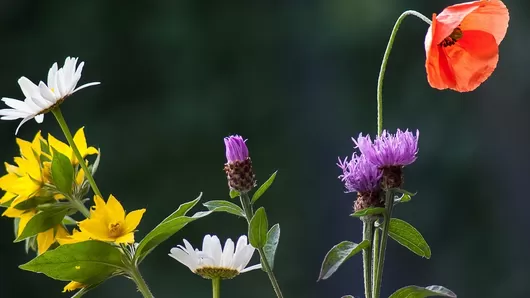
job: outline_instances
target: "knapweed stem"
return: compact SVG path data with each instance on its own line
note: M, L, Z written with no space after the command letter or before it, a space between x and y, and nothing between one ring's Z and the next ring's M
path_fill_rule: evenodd
M425 16L418 12L411 10L409 10L402 13L397 20L393 28L386 48L380 69L378 80L377 89L377 124L378 122L377 130L379 136L382 133L383 127L383 104L382 93L384 76L386 68L392 47L398 30L404 18L410 15L416 16L425 22L430 25L431 21Z
M80 153L73 139L72 135L66 122L63 116L59 106L58 106L51 110L53 114L57 120L59 125L61 128L68 142L80 164L89 182L94 193L100 197L103 198L99 189L97 186L95 181L90 171L85 163L84 159Z
M220 278L213 278L212 281L212 297L215 298L220 298Z
M278 298L284 298L277 280L266 258L265 252L264 252L263 248L258 248L258 253L259 251L261 263L268 276L270 280L275 293ZM244 211L247 219L247 223L250 225L251 220L254 215L252 209L250 199L247 193L241 193L240 198L241 204Z
M384 263L389 230L390 220L392 215L393 207L393 200L394 196L392 190L387 190L385 193L385 209L383 226L383 230L381 234L381 241L378 254L378 259L377 263L374 263L375 272L374 277L374 294L373 298L379 298L381 290L383 273Z
M372 257L372 246L364 249L363 252L363 270L365 294L365 298L372 298L372 265L371 261ZM366 240L372 242L373 232L373 227L374 221L372 216L366 216L361 219L363 223L363 241Z

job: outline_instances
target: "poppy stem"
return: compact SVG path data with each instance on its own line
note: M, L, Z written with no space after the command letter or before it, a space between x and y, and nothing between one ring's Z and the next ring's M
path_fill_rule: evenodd
M378 80L377 89L377 131L379 136L382 132L383 128L383 104L382 93L384 76L392 47L399 28L402 22L407 16L412 15L417 17L425 22L430 25L431 21L425 16L418 12L411 10L409 10L402 13L397 20L393 28L386 48L380 69Z
M100 197L102 197L101 193L91 173L86 164L84 159L78 149L73 139L72 135L64 118L61 111L59 106L58 106L51 110L56 119L66 138L85 174L94 193Z

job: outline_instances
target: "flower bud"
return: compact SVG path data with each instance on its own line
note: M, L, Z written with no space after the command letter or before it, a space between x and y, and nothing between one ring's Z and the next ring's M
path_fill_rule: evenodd
M252 164L245 141L242 137L238 135L230 136L224 139L226 150L226 154L227 162L224 167L224 170L227 175L229 188L237 191L241 193L248 193L256 184L255 175L252 168Z

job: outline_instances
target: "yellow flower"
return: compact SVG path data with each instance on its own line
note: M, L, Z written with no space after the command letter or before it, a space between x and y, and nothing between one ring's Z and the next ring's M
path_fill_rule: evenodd
M36 239L37 240L38 252L39 255L45 252L59 239L56 238L64 238L68 236L68 231L63 227L62 223L43 232L37 234ZM10 207L1 215L13 218L20 218L17 233L17 237L20 236L27 224L31 219L37 213L35 209L23 210L19 210L13 207Z
M80 153L83 158L89 155L98 154L98 150L96 148L87 146L86 138L84 132L84 127L81 127L76 133L73 138L74 142ZM79 164L77 159L71 147L49 134L48 137L48 142L50 146L70 159L73 165Z
M84 288L86 285L83 284L75 281L72 281L69 283L64 287L62 293L67 292L74 291L81 288Z
M136 210L131 212L125 216L125 211L119 201L114 196L110 195L106 204L101 197L97 196L94 197L95 206L92 207L90 213L90 218L80 222L79 225L81 232L88 234L92 239L118 243L134 243L134 232L141 220L145 209Z
M64 237L57 237L57 241L60 245L71 244L85 241L90 240L90 236L88 233L84 233L74 229L72 235L67 235Z

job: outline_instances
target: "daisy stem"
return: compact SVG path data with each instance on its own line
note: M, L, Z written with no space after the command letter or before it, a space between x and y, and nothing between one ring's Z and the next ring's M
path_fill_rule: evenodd
M220 298L220 278L213 278L212 281L212 290L213 298Z
M381 234L381 241L379 249L378 261L374 265L375 272L374 275L374 294L373 298L379 298L381 289L383 272L385 257L389 228L393 207L393 193L390 189L385 192L385 209L383 226L383 230Z
M76 146L71 133L65 120L63 116L59 106L58 106L51 110L57 120L59 125L61 128L67 140L84 172L89 182L94 193L100 197L104 198L103 197L91 173L86 164L84 159Z
M371 246L363 250L363 264L364 278L365 298L372 298L372 267L371 260L372 256L371 251ZM374 221L371 216L367 216L362 218L363 224L363 240L367 240L372 242L373 226Z
M257 248L260 255L261 263L268 276L270 280L275 293L278 298L283 298L283 295L281 291L277 280L266 258L265 252L264 252L263 248ZM247 223L250 225L251 220L254 215L252 210L252 206L249 197L247 193L242 193L240 196L241 203L247 219Z
M430 25L431 21L427 17L420 13L416 11L411 10L407 10L400 15L397 20L393 28L386 48L380 69L378 80L377 89L377 121L378 125L377 127L378 135L382 134L383 126L383 104L382 93L384 76L392 47L398 30L402 22L407 16L412 15L417 17L425 22Z

